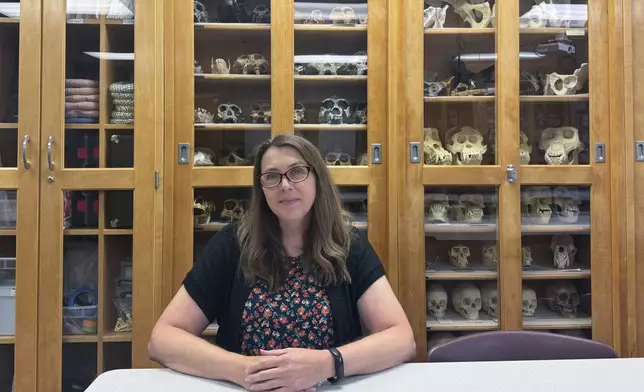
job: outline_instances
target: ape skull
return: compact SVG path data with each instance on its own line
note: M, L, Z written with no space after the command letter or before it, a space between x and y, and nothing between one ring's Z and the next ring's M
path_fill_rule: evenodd
M454 8L454 12L460 16L465 22L469 23L472 28L485 28L490 24L492 17L492 11L489 3L478 0L446 0L446 2L451 4Z
M261 75L269 73L269 67L268 62L263 55L259 54L250 54L246 55L239 56L230 69L230 72L234 74L248 74Z
M467 320L478 320L480 311L482 306L481 292L478 287L471 283L462 283L455 287L452 293L452 303L455 311L459 313L464 318Z
M323 62L311 62L306 65L305 72L308 75L339 75L339 69L346 65L341 63ZM346 66L343 70L347 75L349 71L350 72Z
M424 128L424 163L428 165L451 165L452 161L452 154L443 148L442 143L439 137L438 129L434 128Z
M482 195L478 194L464 194L459 196L458 204L452 207L456 210L456 217L457 221L467 223L479 223L482 221L484 214L484 200Z
M522 194L522 204L523 214L527 221L537 224L548 224L552 214L552 207L551 209L552 199L551 192L548 187L536 186L527 188Z
M368 75L368 66L367 51L358 51L352 55L355 57L352 60L352 64L354 64L356 68L356 75Z
M250 111L249 116L252 123L269 124L271 123L271 106L269 102L258 102L250 106Z
M305 24L326 24L325 19L323 13L318 9L314 9L316 10L312 10L310 14L305 18L304 23Z
M551 240L550 249L553 254L553 261L555 268L562 269L570 268L574 260L574 258L577 252L577 248L575 247L573 237L569 235L554 235Z
M351 107L347 99L332 96L323 100L318 116L318 122L322 124L349 124L352 118Z
M428 213L430 221L437 221L446 223L449 222L449 217L448 213L450 208L448 196L444 194L429 194L425 196L425 201L428 206Z
M215 59L215 57L211 58L211 72L214 74L229 74L231 66L230 65L230 61L226 62L224 59L220 58Z
M243 121L242 110L239 106L234 104L227 103L225 104L220 104L218 107L217 118L220 123L242 123Z
M579 207L581 204L581 199L578 190L574 188L560 187L555 188L553 192L553 203L555 211L555 214L561 222L568 223L574 223L578 221L579 215Z
M446 148L452 153L455 165L480 165L487 150L487 145L483 144L483 138L480 132L469 126L459 126L449 129L446 135Z
M537 308L538 303L536 293L534 290L524 285L522 289L522 315L527 317L534 316Z
M355 119L355 124L367 124L367 104L363 102L356 104L355 109L354 115Z
M484 245L482 248L482 255L483 265L487 267L494 268L498 265L498 249L496 244L491 245Z
M423 25L424 29L433 28L443 28L445 22L447 11L450 5L445 5L444 7L428 6L424 11L424 23Z
M244 207L243 203L239 200L235 199L228 199L224 201L223 208L220 217L222 220L231 221L240 219L244 213Z
M329 16L333 24L358 24L359 20L357 15L353 8L346 6L336 7L332 9Z
M567 165L578 164L578 158L579 154L584 148L583 143L580 141L578 129L570 126L566 126L555 128L547 128L542 131L541 139L538 147L546 153L544 157L547 164L554 165Z
M194 3L194 22L197 23L208 23L209 21L209 16L207 11L205 5L200 2L195 0Z
M325 159L327 166L351 166L351 159L350 155L345 153L339 152L330 152L326 154Z
M297 101L294 106L294 122L295 124L299 124L306 123L306 109L303 103L298 101Z
M520 165L528 165L531 159L530 155L532 151L532 146L529 142L527 135L523 132L520 132Z
M491 317L498 318L498 307L499 301L498 294L498 290L496 282L489 282L485 284L481 289L482 309Z
M218 162L220 166L245 166L249 164L249 161L245 158L241 156L241 150L234 151L226 149L224 149L220 155Z
M522 248L522 266L531 266L533 262L531 248L526 246Z
M467 268L468 264L468 259L470 256L470 249L466 246L458 244L454 246L450 249L449 258L451 264L456 267L461 268Z
M448 300L448 296L446 291L442 285L436 284L429 284L426 299L427 309L430 314L436 318L439 319L444 317L447 308Z
M573 74L567 75L562 75L555 72L546 74L545 77L544 95L558 95L560 96L573 95L577 93L577 91L581 90L588 79L588 63L583 63L579 69L575 70Z
M255 7L252 12L252 22L255 23L270 23L270 10L267 6L260 4Z
M214 114L213 114L202 108L197 108L195 109L194 118L194 122L197 123L212 123L214 120Z
M209 149L201 147L197 147L194 152L193 157L194 166L214 166L215 156L214 152Z
M580 304L580 298L577 289L573 283L569 281L556 280L549 283L546 289L547 304L550 309L565 317L574 318L577 316Z

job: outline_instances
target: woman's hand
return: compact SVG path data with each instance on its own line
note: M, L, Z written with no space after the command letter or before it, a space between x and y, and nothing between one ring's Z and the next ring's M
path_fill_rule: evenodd
M266 391L270 390L281 391L314 391L319 382L328 378L327 373L333 365L332 355L325 350L319 350L296 348L283 349L267 351L261 350L261 356L257 358L256 362L247 368L248 375L245 380L251 391Z

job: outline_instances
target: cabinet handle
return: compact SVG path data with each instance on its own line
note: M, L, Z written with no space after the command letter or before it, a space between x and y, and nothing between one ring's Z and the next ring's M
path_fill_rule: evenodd
M412 163L419 163L421 162L420 157L420 142L411 142L409 143L410 161Z
M382 158L381 153L382 147L380 143L373 143L371 147L372 157L372 164L381 164L382 162Z
M517 178L517 173L516 168L512 165L508 165L506 169L506 172L507 182L510 183L510 184L515 182Z
M636 141L635 144L635 161L638 162L644 162L644 142L642 141Z
M49 136L48 143L48 160L49 168L50 170L54 170L54 163L52 160L52 146L54 142L54 138L53 136Z
M595 162L598 163L605 163L606 156L605 158L606 151L605 144L606 143L596 143L595 146Z
M22 145L22 156L23 164L24 168L28 170L30 167L30 163L27 158L27 145L30 140L30 139L29 135L24 135Z

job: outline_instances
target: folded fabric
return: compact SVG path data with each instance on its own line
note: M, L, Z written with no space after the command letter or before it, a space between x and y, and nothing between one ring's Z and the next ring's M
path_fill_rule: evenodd
M134 106L129 106L115 105L115 112L133 113L134 111Z
M132 99L113 99L112 102L115 106L134 106L134 100Z
M72 117L70 118L77 117L81 117L98 118L99 116L99 111L88 111L73 109L75 110L72 110L66 111L66 117Z
M134 119L111 119L111 123L114 124L132 124L134 123Z
M110 94L113 99L124 100L134 100L134 94L132 93L112 93Z
M90 87L99 87L99 81L97 80L83 79L66 79L65 83L65 87L75 88Z
M109 88L110 93L132 93L133 95L134 89L134 83L128 82L115 82L110 85Z
M68 95L65 97L65 101L68 102L99 102L99 96L98 94L95 94L91 95Z
M133 119L134 117L134 113L132 112L126 112L112 111L111 116L112 119Z
M98 87L67 87L69 88L65 88L65 94L69 96L70 95L95 95L100 93L100 91Z
M65 108L67 111L75 109L88 111L97 110L99 109L99 103L97 102L66 102L65 104Z

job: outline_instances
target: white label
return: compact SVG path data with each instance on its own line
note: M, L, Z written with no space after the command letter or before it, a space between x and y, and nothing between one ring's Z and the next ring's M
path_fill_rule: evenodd
M436 319L439 324L453 324L453 321L451 319L447 318L439 318L441 319Z
M132 25L134 24L134 19L124 19L123 22L123 24Z
M584 36L585 34L585 29L583 28L568 28L570 29L566 29L566 35L571 36Z
M16 289L12 287L11 290L11 296L14 297L15 297L16 290L14 290Z
M69 24L83 24L84 22L84 20L82 19L68 19L67 22Z

